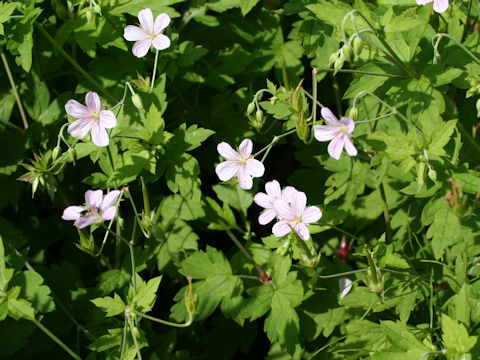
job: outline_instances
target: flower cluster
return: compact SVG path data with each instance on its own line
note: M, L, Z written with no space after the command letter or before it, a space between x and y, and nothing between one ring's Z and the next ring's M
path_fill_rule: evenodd
M80 229L95 223L113 219L116 214L116 206L114 205L120 194L120 190L115 190L110 192L103 197L103 190L88 190L85 194L85 200L86 206L70 206L65 209L62 216L62 220L75 220L74 225Z
M259 216L259 223L263 225L270 222L275 218L279 219L272 228L273 234L278 237L282 237L294 230L302 240L307 241L310 237L310 233L307 225L316 222L321 218L322 214L321 210L315 206L306 206L307 202L307 198L304 192L301 192L290 186L281 190L279 183L275 179L265 185L266 193L257 193L254 199L255 203L266 210Z

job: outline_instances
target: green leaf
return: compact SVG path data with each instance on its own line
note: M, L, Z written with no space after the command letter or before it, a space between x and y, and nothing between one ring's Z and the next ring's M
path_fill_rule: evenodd
M5 263L5 255L2 237L0 234L0 290L4 291L6 288L7 281L5 271L6 270Z
M105 317L109 317L117 315L123 313L125 309L125 305L120 297L115 293L113 298L109 297L98 298L90 300L92 303L106 313Z
M137 285L137 289L133 291L134 295L130 303L132 308L141 312L145 313L151 310L153 306L156 299L156 293L162 278L162 275L151 279L146 283L143 282Z
M458 294L455 295L453 301L455 309L455 319L461 322L468 328L470 327L470 315L471 311L470 300L470 286L464 283Z
M0 35L5 35L4 30L3 23L8 22L6 21L10 20L10 16L16 8L17 7L17 3L15 0L14 2L6 3L7 4L0 3Z
M238 186L223 185L219 184L212 187L219 199L226 203L232 207L242 212L246 216L248 208L249 208L253 201L254 195L250 192L242 189Z
M17 286L21 288L20 297L21 297L29 301L36 311L44 313L55 310L55 304L51 295L50 288L44 284L43 278L37 273L33 271L24 271L16 274L12 279L9 286Z
M451 136L452 136L456 126L456 120L449 120L451 121L444 122L438 125L434 130L431 135L429 145L427 146L427 150L429 155L445 156L446 154L445 150L443 149L447 144L450 140Z
M427 237L432 239L432 246L435 258L438 259L442 256L445 248L450 245L454 244L460 232L461 226L458 218L448 207L446 203L444 203L435 214L433 222L427 232Z
M250 12L250 10L260 1L258 0L240 0L240 6L243 17L244 16Z
M8 299L8 312L10 316L17 320L22 318L29 320L35 318L35 311L31 304L27 300L23 299Z
M384 333L389 342L395 347L401 350L406 351L413 349L419 349L425 351L429 351L429 349L422 343L411 333L409 331L406 325L400 322L396 323L392 321L381 321L381 326Z
M442 329L443 333L442 337L447 350L446 354L449 356L459 355L461 356L467 354L475 345L477 341L477 336L469 336L467 331L465 327L456 320L452 319L448 316L442 313Z
M185 197L189 197L195 188L199 190L201 183L199 178L200 170L198 162L194 157L189 154L185 153L174 161L167 169L165 176L167 185L173 193L181 192L179 193Z

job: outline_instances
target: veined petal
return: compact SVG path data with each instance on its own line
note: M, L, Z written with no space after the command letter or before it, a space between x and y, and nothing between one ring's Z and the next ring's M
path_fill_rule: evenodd
M152 42L153 47L158 50L163 50L168 48L169 46L170 48L171 43L170 39L166 36L162 34L158 34L160 35L155 36Z
M91 129L93 125L93 121L91 120L85 119L81 119L76 121L69 125L67 130L70 135L78 139L82 139Z
M99 115L99 123L100 121L102 127L107 128L109 129L114 127L117 126L117 121L116 117L112 111L108 110L102 110Z
M434 11L438 13L442 13L446 11L449 5L449 4L448 0L434 0L433 9Z
M118 198L120 194L120 191L118 190L112 190L114 191L110 191L104 198L101 207L102 211L103 211L107 208L112 207L115 202Z
M265 171L265 168L263 164L259 161L255 159L248 159L246 162L245 166L246 172L250 175L254 177L262 177Z
M77 228L81 229L94 223L98 221L98 220L96 217L92 216L84 216L86 217L82 217L76 220L74 224Z
M109 142L109 138L107 133L105 129L100 122L101 121L96 121L92 127L91 131L91 135L93 143L97 146L101 147L108 146Z
M71 99L65 105L65 110L67 114L77 119L86 118L90 116L91 116L91 111L84 105L79 103L78 101Z
M241 155L232 148L229 144L225 142L222 142L217 145L217 149L218 153L226 159L229 160L240 160L242 159Z
M81 217L81 213L85 210L83 207L77 206L70 206L65 209L64 210L61 218L64 220L76 220Z
M340 159L341 155L344 145L345 141L345 137L343 136L339 136L332 139L327 148L327 150L330 156L335 159L338 160Z
M435 0L416 0L416 3L419 5L426 5L426 4L431 2Z
M306 206L307 198L305 193L300 191L297 191L292 197L291 204L293 211L295 215L300 216L302 215L304 211Z
M336 137L339 131L340 130L338 126L332 125L314 125L313 130L314 128L314 136L319 142L328 141Z
M351 140L349 136L345 135L345 144L344 144L347 154L351 156L356 156L358 153L357 149L356 149Z
M142 10L138 13L138 18L141 26L147 33L148 34L154 34L154 26L153 15L151 9L147 8Z
M355 125L354 121L350 118L345 117L341 119L340 122L347 127L348 131L349 135L350 134L354 131Z
M280 185L277 180L273 180L269 182L268 181L265 185L265 190L268 195L272 200L276 200L281 199L282 195L282 191L281 190Z
M305 223L302 222L296 225L295 225L294 229L300 238L305 241L309 240L310 236L310 234L308 228Z
M148 36L144 30L137 26L131 25L129 25L125 27L124 32L124 38L128 41L139 41L144 40L148 38Z
M85 97L85 100L87 108L91 111L100 112L101 104L100 99L98 94L94 92L88 92Z
M89 209L93 207L96 208L100 208L101 205L103 200L103 191L101 190L89 190L85 192L85 200L86 204Z
M294 187L290 186L288 186L284 188L282 192L282 197L280 198L290 203L291 202L293 197L297 191Z
M351 289L352 287L352 282L350 279L346 278L340 278L339 281L339 285L340 299L341 299L347 295Z
M281 237L291 232L292 229L291 228L288 221L280 221L276 223L275 223L272 228L272 233L277 237Z
M262 192L260 192L256 194L254 198L254 202L259 206L264 208L269 209L273 207L273 203L268 195Z
M140 58L146 55L150 49L152 42L150 39L145 39L147 40L137 41L132 48L132 52L136 57Z
M221 163L216 167L215 171L217 175L221 181L227 181L234 177L238 172L240 167L237 162L238 161L226 161Z
M240 167L237 175L240 187L243 189L247 190L251 189L253 185L253 181L251 176L248 172L246 168L247 167Z
M276 217L276 213L274 209L268 209L266 210L260 214L258 220L260 225L265 225L269 223Z
M105 220L111 220L115 217L116 211L116 207L112 206L107 208L102 211L102 219Z
M251 154L253 148L253 144L251 140L249 139L245 139L240 143L239 147L239 151L240 155L244 158L248 158Z
M330 124L331 125L338 125L339 123L339 122L336 116L332 113L330 109L326 107L323 107L321 110L321 114L322 118L326 120L326 122Z
M167 13L162 13L157 16L154 23L154 33L157 34L158 34L168 26L171 20Z
M293 220L295 216L295 214L292 208L286 201L282 200L277 200L273 205L273 207L276 212L278 217L282 220Z
M321 211L318 207L314 206L308 206L303 213L302 217L302 221L306 223L314 223L318 221L322 216L322 212Z

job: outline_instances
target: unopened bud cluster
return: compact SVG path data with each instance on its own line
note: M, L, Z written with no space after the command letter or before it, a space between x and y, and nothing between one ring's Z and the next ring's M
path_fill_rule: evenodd
M333 53L330 57L328 66L331 67L333 66L335 73L343 67L345 61L352 62L356 60L361 54L363 49L363 41L358 35L353 38L351 42L346 43L338 50Z

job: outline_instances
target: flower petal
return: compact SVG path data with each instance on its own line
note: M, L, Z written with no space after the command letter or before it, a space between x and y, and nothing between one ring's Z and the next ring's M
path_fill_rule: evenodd
M85 100L87 108L91 111L100 112L101 108L101 104L100 99L98 94L94 92L88 92L85 97Z
M335 159L338 160L340 159L341 155L344 145L345 141L345 137L344 136L340 136L333 139L332 140L329 144L327 150L330 156Z
M81 229L94 223L98 221L98 218L97 218L93 216L84 216L86 217L82 217L76 220L74 224L77 228Z
M158 50L163 50L169 47L170 47L171 43L170 39L166 36L162 34L158 34L160 35L155 36L152 42L153 47Z
M348 155L352 156L356 156L358 153L357 149L356 149L351 140L349 136L345 135L345 149Z
M107 128L109 129L114 127L117 126L117 121L116 117L112 111L108 110L102 110L99 115L99 121L102 127Z
M150 34L154 34L154 26L153 15L151 9L147 8L142 10L138 13L138 18L141 26L146 32Z
M101 205L103 200L103 191L101 190L89 190L85 192L85 201L89 209L93 207L96 208L100 208Z
M332 125L314 125L313 130L314 128L314 137L315 137L317 141L323 142L324 141L328 141L334 138L338 135L339 130L340 130L338 126Z
M434 0L433 9L434 11L438 13L442 13L446 11L449 5L449 4L448 0Z
M247 167L240 167L237 175L240 187L243 189L247 190L251 189L253 185L253 181L251 176L248 172L246 168Z
M258 220L260 225L265 225L269 223L276 217L276 213L274 209L268 209L266 210L260 214Z
M321 211L318 207L314 206L308 206L304 211L302 217L302 221L305 223L314 223L318 221L322 216L322 212Z
M81 217L81 213L85 210L85 208L78 206L70 206L65 209L64 210L61 218L64 220L76 220Z
M282 191L281 190L280 185L277 180L273 180L265 184L265 188L266 192L268 195L272 200L272 201L276 200L281 199L282 195Z
M240 155L244 158L248 158L251 154L253 148L253 144L251 140L249 139L245 139L240 143L239 147L239 151Z
M339 281L339 285L340 299L341 299L347 295L351 289L352 287L352 282L350 279L346 278L340 278Z
M110 191L104 198L101 207L102 211L103 211L108 208L113 206L113 205L118 198L120 194L120 191L118 190L112 190L114 191Z
M272 229L272 233L277 237L281 237L291 232L292 229L287 221L280 221L273 225Z
M93 143L97 146L101 147L108 146L109 142L109 137L105 129L99 121L96 121L92 127L91 131L91 135Z
M263 164L259 161L255 159L248 159L246 162L245 166L246 172L250 175L254 177L262 177L265 171L265 168Z
M226 161L221 163L216 167L215 171L217 175L221 181L227 181L234 177L238 172L240 167L237 162L238 161Z
M273 203L270 197L266 194L262 192L260 192L256 194L254 198L254 202L259 206L267 209L271 209L273 207Z
M85 118L91 116L91 113L89 109L84 105L79 103L78 101L71 99L65 105L65 110L67 114L77 119Z
M157 16L154 23L154 33L157 34L158 34L163 30L169 25L171 20L167 13L162 13Z
M102 219L105 220L111 220L115 217L116 213L116 207L112 206L107 208L102 211Z
M82 139L91 129L93 125L93 121L88 119L81 119L76 121L69 125L67 130L70 135L78 139Z
M276 212L278 217L282 220L293 220L295 216L295 214L292 208L286 201L282 200L277 200L273 205L273 207Z
M124 38L128 41L139 41L144 40L148 38L148 34L142 29L137 26L129 25L125 27L124 32Z
M306 206L307 198L305 193L300 191L297 191L292 197L291 204L294 214L298 216L302 216Z
M321 114L322 118L326 120L326 122L330 124L331 125L338 125L339 123L339 122L336 116L332 113L330 109L326 107L323 107L321 110Z
M280 198L290 203L291 202L293 197L297 191L294 187L290 186L288 186L284 188L282 192L282 197Z
M353 131L355 127L355 123L354 122L351 118L343 117L340 121L342 124L346 126L348 130L348 134L351 134Z
M426 4L431 2L435 0L416 0L416 3L419 5L426 5Z
M218 153L226 159L229 160L241 160L241 155L232 148L229 144L225 142L222 142L217 145L217 149Z
M295 231L301 239L305 241L309 240L310 236L310 234L308 228L305 223L302 222L298 224L294 227Z
M140 58L146 55L150 49L152 42L150 39L145 39L147 40L137 41L132 48L132 52L136 57Z

